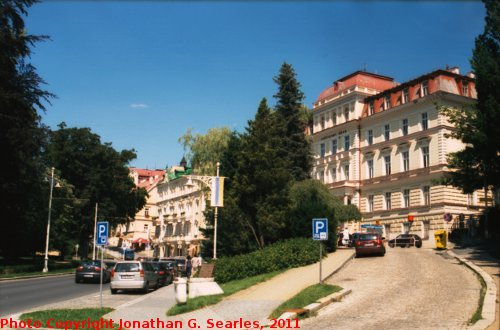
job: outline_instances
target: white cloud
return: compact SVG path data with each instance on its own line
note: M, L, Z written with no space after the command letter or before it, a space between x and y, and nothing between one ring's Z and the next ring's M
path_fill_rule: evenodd
M144 109L150 107L146 104L142 103L134 103L129 105L130 108L139 109Z

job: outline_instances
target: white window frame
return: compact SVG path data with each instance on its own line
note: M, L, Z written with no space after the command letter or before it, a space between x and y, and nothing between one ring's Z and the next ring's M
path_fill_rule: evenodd
M367 132L367 141L368 145L372 145L373 143L373 129L369 129Z
M350 110L349 111L349 106L345 106L347 107L344 107L343 114L344 112L344 118L346 122L349 121L349 116L350 118L349 114Z
M384 140L386 141L390 140L390 124L385 124L384 127L384 133L383 131L384 136Z
M422 163L422 168L425 168L430 167L430 149L429 145L422 145L420 149L421 149Z
M345 164L343 167L344 173L344 177L345 181L349 181L350 179L350 172L349 174L350 170L350 166L349 164Z
M385 192L384 196L385 204L385 209L387 210L391 210L392 208L392 193L390 192Z
M324 143L320 143L320 157L323 158L326 156L326 144Z
M338 151L338 146L337 139L333 139L332 142L332 150L331 148L332 154L336 154Z
M429 89L428 91L429 84L428 80L426 80L421 83L421 97L424 97L428 95L429 93Z
M409 123L407 118L403 118L405 119L402 119L402 135L405 136L409 134Z
M404 88L402 92L402 103L404 104L409 102L409 88Z
M410 206L410 189L403 189L402 192L402 204L404 208L409 208ZM407 191L407 195L406 193Z
M430 187L429 185L425 185L427 186L423 186L421 190L422 192L422 201L423 205L428 206L431 204L431 200ZM425 191L428 190L427 192Z
M390 94L389 96L385 96L384 99L384 107L385 109L389 109L391 105L390 102L390 97L391 99Z
M344 137L344 150L346 151L350 150L350 135L348 134L347 133Z
M391 164L391 155L384 155L383 157L384 163L384 167L385 175L391 175L392 171Z
M373 212L374 210L374 195L372 194L367 196L367 211L369 212Z
M374 113L374 103L372 100L369 104L369 115L373 115Z
M330 170L331 178L332 182L336 182L337 180L337 171L336 167L332 167Z
M429 127L429 123L428 114L427 112L423 112L422 114L421 112L421 129L423 130L427 130Z
M374 177L374 161L371 157L371 159L367 159L367 170L368 178L370 179Z
M410 170L409 152L409 150L404 150L402 151L401 152L401 156L402 168L402 172L406 172ZM408 157L405 158L405 153Z

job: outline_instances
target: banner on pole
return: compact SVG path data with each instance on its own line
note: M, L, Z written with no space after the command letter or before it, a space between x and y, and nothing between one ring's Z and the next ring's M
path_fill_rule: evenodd
M214 177L212 181L211 192L211 206L214 207L223 207L224 187L224 177Z

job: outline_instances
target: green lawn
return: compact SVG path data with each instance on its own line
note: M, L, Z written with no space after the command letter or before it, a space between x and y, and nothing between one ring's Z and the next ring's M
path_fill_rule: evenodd
M220 285L224 293L219 295L203 296L192 299L188 299L186 304L179 304L175 305L167 311L167 315L171 316L185 313L218 303L225 297L264 281L266 281L282 272L281 270L269 273L255 276L243 279L231 281Z
M90 318L90 320L95 322L100 320L102 316L114 310L111 308L86 308L82 309L58 309L39 311L28 313L22 314L20 318L22 320L26 320L30 319L34 321L41 321L42 327L47 328L46 324L48 320L52 318L55 319L48 325L54 328L55 326L55 322L59 320L63 322L68 321L83 321L87 322L87 319ZM76 327L69 324L68 329L73 329ZM110 329L118 328L118 324L113 323L114 327ZM83 328L80 323L79 328ZM88 328L86 324L84 328Z
M288 309L297 309L302 308L310 304L315 302L319 299L341 290L343 289L340 286L324 284L316 284L308 287L300 292L296 295L290 299L281 304L278 308L273 311L269 318L275 319L277 318Z

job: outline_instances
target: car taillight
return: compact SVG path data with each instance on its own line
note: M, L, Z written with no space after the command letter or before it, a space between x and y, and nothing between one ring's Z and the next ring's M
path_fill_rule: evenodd
M77 271L82 271L83 270L83 266L79 266L77 269Z
M95 271L101 271L101 268L96 266L94 267Z
M114 277L114 274L115 272L113 268L111 271L111 277Z
M140 277L144 277L144 271L142 268L140 271Z
M163 275L166 273L164 271L160 271L159 274L159 275Z
M360 246L361 244L361 242L360 241L356 241L355 244L356 246Z
M382 245L383 243L381 239L378 239L377 242L378 245Z

